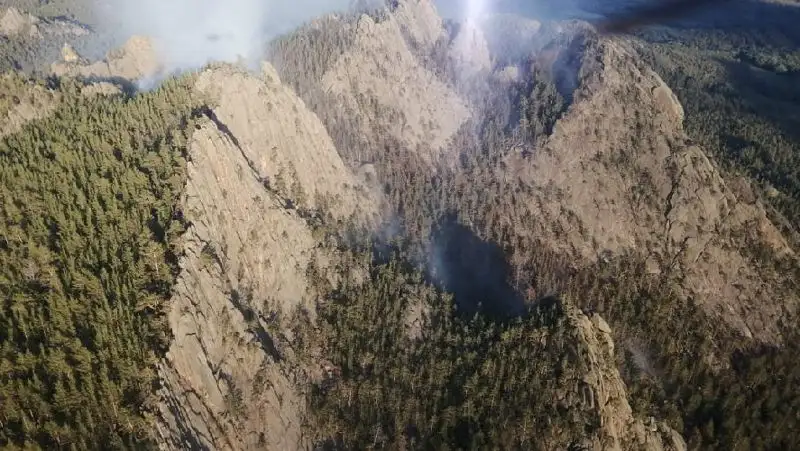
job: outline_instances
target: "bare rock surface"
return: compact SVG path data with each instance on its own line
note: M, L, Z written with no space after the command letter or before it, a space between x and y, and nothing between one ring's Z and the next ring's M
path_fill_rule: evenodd
M584 449L599 450L618 450L685 451L687 447L681 435L664 423L638 418L634 415L628 401L626 387L615 364L614 344L609 326L601 316L594 314L587 316L571 306L566 312L571 324L575 328L580 345L586 351L581 355L588 369L582 381L581 392L584 408L595 409L600 417L600 431L586 441Z
M406 36L413 41L413 43L429 50L444 34L443 20L439 15L434 4L431 0L402 0L397 2L396 7L393 9L390 20L399 26Z
M305 271L312 260L323 266L329 257L318 247L311 228L296 207L321 208L339 218L353 215L367 219L373 204L357 189L358 181L344 166L320 122L287 87L282 86L270 66L265 65L262 77L223 64L198 74L195 88L213 104L193 135L188 166L188 181L183 201L185 216L193 224L183 238L185 254L172 301L170 324L175 337L160 371L164 383L159 430L165 450L201 446L213 449L300 449L306 446L301 427L304 413L304 391L315 364L299 363L288 328L290 316L299 309L313 315Z
M745 334L769 341L776 340L777 322L784 308L797 309L798 297L781 282L781 275L764 265L754 263L753 246L762 246L781 258L796 258L791 248L768 218L762 205L747 196L737 197L715 166L700 148L692 144L682 129L683 110L673 93L655 73L639 64L630 46L623 40L604 40L599 47L601 68L576 95L576 101L558 122L549 141L528 160L517 155L510 157L509 166L518 168L518 178L535 193L528 205L533 216L542 219L539 235L556 249L590 262L603 252L617 254L632 251L650 256L653 271L668 275L680 283L683 295L698 300L713 314L721 317Z
M39 19L32 15L22 12L15 8L11 7L0 13L0 35L7 36L26 36L36 38L40 37L38 25Z
M68 20L40 18L26 12L20 10L14 7L0 8L0 35L9 38L24 38L33 40L59 38L68 38L87 35L89 31L86 27Z
M419 155L425 161L433 161L440 157L448 141L470 115L469 107L452 88L437 78L435 74L424 67L409 46L409 39L413 41L420 53L432 48L444 32L441 20L428 0L400 1L398 7L386 18L380 21L364 14L358 21L354 42L323 76L321 84L323 90L336 96L346 110L359 112L362 116L363 133L372 134L378 125L389 127L389 131L399 142Z
M133 82L158 75L164 68L160 61L155 47L151 39L140 36L132 36L122 47L110 51L104 60L91 63L84 63L82 58L67 57L62 61L56 62L51 65L51 71L54 75L61 76L80 77L96 80L121 80Z
M343 163L327 131L321 122L290 89L281 83L276 72L269 63L263 63L261 79L231 66L205 71L198 77L197 88L211 97L216 104L214 110L217 117L236 139L249 163L268 184L302 206L309 208L327 207L334 216L344 219L355 213L368 216L374 212L375 208L362 185Z
M185 251L169 317L174 339L160 372L166 385L163 391L162 418L159 427L165 448L181 449L194 443L213 449L297 449L301 440L300 424L303 401L289 377L291 351L279 346L279 335L266 331L271 327L279 332L276 311L289 312L304 301L306 283L302 274L315 245L310 232L301 218L285 209L279 201L266 192L235 143L209 119L193 135L185 202L186 216L193 224L185 237Z

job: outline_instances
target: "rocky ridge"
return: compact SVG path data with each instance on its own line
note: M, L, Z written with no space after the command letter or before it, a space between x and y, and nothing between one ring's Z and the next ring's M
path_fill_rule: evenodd
M536 149L517 149L506 158L506 169L494 169L502 180L518 180L530 197L505 219L511 231L548 244L557 252L591 265L602 255L621 255L627 252L647 256L649 270L679 283L683 297L692 298L746 336L769 342L780 341L777 325L786 312L794 312L800 300L790 284L768 260L797 259L795 252L767 217L764 207L747 183L731 183L683 130L683 109L668 86L637 58L634 44L621 38L597 38L589 25L578 23L540 25L534 21L500 15L483 19L478 30L468 24L448 42L448 53L461 74L489 66L495 79L516 83L527 68L509 64L510 55L534 54L534 65L550 73L570 106L545 142ZM429 32L443 25L432 7L421 1L400 2L389 16L377 19L363 14L356 24L354 42L332 64L320 81L323 91L334 96L320 109L347 111L347 116L364 117L357 132L364 135L374 134L376 127L386 127L401 147L429 163L446 161L459 151L450 147L450 138L468 119L477 120L475 107L445 80L430 73L421 62L447 35ZM404 19L413 15L423 31L413 29ZM538 219L531 227L516 227L531 217ZM509 48L508 42L524 41L525 45ZM571 41L567 48L548 43ZM467 42L474 51L463 54ZM325 121L331 127L345 121ZM753 249L763 249L762 255L754 255Z
M57 58L58 50L63 43L78 43L87 41L93 37L90 29L82 24L62 18L52 18L38 17L18 8L0 6L0 71L13 70L28 73L46 73L48 65Z
M159 429L166 450L198 445L215 449L301 449L306 445L301 426L305 406L303 394L311 368L297 361L288 329L290 316L299 309L314 314L307 290L306 269L311 260L323 264L328 259L298 208L324 209L335 218L359 217L369 221L371 202L341 161L319 120L279 81L272 67L265 63L262 79L227 65L206 70L197 76L196 89L214 104L193 134L184 206L187 218L192 224L184 239L185 257L172 301L170 322L175 338L159 371L165 383Z
M646 421L634 416L627 398L626 387L615 364L615 354L611 328L601 316L595 313L588 316L573 307L567 306L566 314L579 339L579 344L586 351L581 355L589 369L582 380L581 392L584 408L597 410L600 418L599 432L593 437L589 438L583 443L583 449L596 450L622 450L635 449L685 451L687 447L681 435L664 423L658 422L651 418Z
M337 162L336 149L326 144L316 145L314 156L307 160L302 145L296 155L284 153L305 136L290 126L272 128L262 125L278 111L288 113L297 109L303 112L303 103L284 88L268 65L264 82L228 69L214 69L198 76L198 89L222 103L213 107L213 116L195 135L199 141L193 148L187 206L193 205L193 198L207 198L191 217L208 224L190 230L188 251L181 283L199 287L212 283L213 288L183 292L175 297L172 322L177 337L163 369L165 380L172 384L163 392L168 405L180 406L180 414L165 412L162 430L173 448L188 436L221 448L244 448L293 449L305 443L299 424L303 409L296 381L308 378L313 371L293 363L289 336L272 340L280 346L280 358L259 349L252 330L265 329L272 310L259 309L259 302L251 303L250 321L234 304L244 291L244 299L264 299L278 287L299 287L276 300L282 312L290 310L304 294L304 274L300 271L316 251L300 219L286 219L267 228L271 230L287 230L293 241L286 249L277 243L288 238L272 237L243 246L239 240L271 214L241 211L245 196L234 191L242 177L248 178L249 198L262 191L257 182L274 181L280 168L305 167L311 161L332 158L325 166L333 167L333 174L320 167L319 180L304 178L298 169L296 179L308 192L335 193L343 188L332 175L348 173L343 164ZM645 422L632 416L624 386L615 367L610 328L598 317L590 319L576 312L570 313L588 354L590 371L585 375L589 408L597 409L602 419L601 434L590 441L592 449L686 449L679 434L664 425ZM330 89L332 73L348 74L352 82L362 81L345 67L354 68L353 58L385 51L385 40L357 41L333 66L321 82ZM294 263L285 264L272 282L253 282L266 267L256 256L248 256L250 249L260 249L259 255L284 255ZM364 15L359 21L359 37L376 36L381 33L401 33L401 28L390 18L380 23ZM214 272L199 273L191 268L203 260L209 242L218 242L213 249L226 249ZM231 410L226 399L238 391L250 401L239 421L228 420ZM261 367L273 385L261 393L252 383L262 377L244 369ZM373 72L373 87L397 86L386 72ZM419 66L415 56L406 48L409 66ZM216 152L235 155L235 159L217 160ZM389 103L396 96L389 90L380 101ZM196 354L208 360L193 369ZM343 212L346 216L354 202L343 201ZM228 229L239 231L226 237L215 231ZM265 412L271 412L272 427L263 427L267 420ZM261 218L248 227L244 218ZM198 394L211 390L208 402ZM250 345L240 345L241 352L232 344L238 340ZM196 233L218 237L213 239L195 237ZM429 83L443 83L430 74ZM231 184L229 195L226 188L217 188L221 184ZM236 376L215 377L215 370L222 374ZM346 175L347 185L357 183ZM338 97L349 95L343 87ZM364 94L375 95L374 91L363 89ZM437 84L440 93L448 90ZM675 115L676 106L668 104ZM194 374L207 374L201 379Z
M426 162L438 161L451 138L471 114L468 106L451 87L443 82L420 62L416 54L429 52L445 32L442 22L429 0L401 1L386 19L378 20L366 14L359 18L354 31L354 41L323 76L321 82L322 90L333 95L343 110L352 112L361 116L361 133L372 136L379 127L388 127L388 133Z
M140 36L133 36L125 42L123 46L109 52L104 60L93 62L84 61L73 49L62 49L62 61L54 62L51 66L51 72L55 75L61 77L79 77L93 81L137 82L160 74L163 68L151 39Z
M26 38L34 40L60 38L64 38L88 35L90 30L80 25L63 19L43 19L22 11L14 7L10 7L5 9L0 15L0 35L9 38Z
M243 71L229 69L202 72L197 81L198 90L209 95L216 105L214 109L216 116L236 139L248 161L264 180L268 184L304 207L313 209L327 206L337 218L344 219L357 212L367 217L375 212L367 194L344 165L327 131L320 121L290 89L282 84L277 73L269 63L263 63L263 79L258 79ZM247 103L236 99L251 99Z
M209 97L210 107L194 132L189 155L189 177L183 202L190 228L184 237L184 253L169 320L175 338L159 370L164 385L158 426L162 448L297 449L309 446L302 427L304 405L303 390L317 363L301 362L288 326L291 312L306 311L313 316L305 270L311 260L325 262L331 257L319 247L304 210L323 209L339 220L356 215L368 221L377 209L371 195L345 165L323 124L279 78L272 66L265 64L260 78L227 65L216 66L197 75L196 92ZM682 130L683 111L673 94L655 73L637 63L631 48L623 41L601 41L599 70L591 75L545 145L527 158L515 153L506 157L510 175L535 192L525 208L543 221L531 232L558 250L591 264L602 253L642 252L648 255L652 273L668 274L683 285L684 295L694 297L746 334L768 341L776 340L774 323L782 304L796 306L797 296L782 290L780 275L765 267L754 267L743 243L759 242L780 258L796 258L745 181L733 186ZM322 86L352 112L362 112L368 119L362 132L370 134L372 117L365 105L374 102L404 117L390 133L431 164L447 150L448 141L471 114L470 105L420 63L415 51L430 49L442 38L443 27L429 1L404 1L383 21L363 15L356 26L354 43L323 76ZM587 350L590 369L584 379L586 404L600 412L602 436L586 444L593 449L685 449L679 434L665 426L633 417L615 362L610 328L599 316L568 313ZM161 70L148 39L134 38L102 62L87 64L75 59L53 65L54 74L92 79L140 80ZM35 101L16 113L16 127L48 108ZM483 45L483 38L475 29L465 29L458 39ZM483 51L472 64L487 69L492 58ZM30 98L49 98L47 92L35 87Z
M630 252L648 255L650 272L667 275L680 283L683 295L694 298L715 315L720 316L744 334L768 341L778 340L777 323L785 308L797 309L798 297L767 264L757 264L747 250L754 244L765 248L777 258L796 258L793 251L766 215L762 204L745 190L733 190L704 152L689 140L682 128L683 110L672 92L654 72L638 63L631 46L623 40L603 40L598 44L598 68L575 93L575 101L557 123L550 139L529 158L515 152L506 160L514 176L533 194L526 206L527 213L542 219L534 234L557 250L591 263L602 253L619 254Z

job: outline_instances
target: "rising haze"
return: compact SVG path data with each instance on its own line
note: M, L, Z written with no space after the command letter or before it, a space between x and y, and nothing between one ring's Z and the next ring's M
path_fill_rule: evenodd
M153 38L168 71L183 70L198 68L211 61L230 62L245 61L256 63L263 53L264 47L268 39L291 30L312 19L332 12L346 10L350 0L299 0L293 1L269 0L93 0L100 28L114 33L122 40L131 35L143 35Z

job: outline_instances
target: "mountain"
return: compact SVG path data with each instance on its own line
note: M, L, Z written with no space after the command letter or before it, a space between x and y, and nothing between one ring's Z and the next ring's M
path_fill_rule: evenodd
M519 213L537 218L542 227L537 236L578 261L597 261L598 255L634 252L647 256L649 270L675 280L687 297L693 297L748 336L759 335L762 340L774 340L782 309L796 310L798 299L790 282L767 265L753 267L750 246L763 246L765 253L777 259L796 260L794 251L767 217L763 205L752 197L747 181L731 189L702 149L692 143L683 130L684 111L672 92L653 71L636 63L635 52L620 41L600 44L597 59L603 69L590 75L578 92L572 94L576 100L556 124L552 134L533 157L508 156L506 163L515 178L533 194Z
M1 17L6 41L59 49L60 55L7 51L10 71L0 78L1 284L0 334L0 445L15 448L302 449L683 449L786 448L798 447L797 282L800 278L793 175L776 166L791 159L798 143L790 132L754 142L791 121L795 53L775 40L733 51L725 39L750 41L723 27L655 29L631 36L601 36L587 22L535 20L508 13L492 15L482 22L444 20L430 0L405 0L318 18L270 42L258 69L217 62L180 75L167 74L150 37L135 36L100 60L82 56L50 26L90 30L64 18L46 19L8 8ZM726 141L734 126L704 112L718 107L743 129ZM20 73L25 57L44 72ZM690 62L707 71L703 75L679 69ZM743 166L763 154L760 167ZM743 160L726 153L742 148ZM786 115L769 116L777 104Z
M730 189L713 162L684 132L682 105L657 74L637 61L636 48L624 41L579 36L555 53L545 46L533 67L555 80L557 94L565 104L547 139L530 156L523 143L507 146L492 177L515 180L520 192L513 208L506 209L494 219L505 224L512 234L519 233L530 237L507 237L508 241L531 239L543 242L574 261L595 262L600 254L635 252L647 257L650 270L667 275L678 283L686 295L701 300L713 314L720 314L746 335L759 334L767 341L778 339L774 335L783 307L794 312L798 306L791 279L785 280L766 264L754 269L748 249L759 245L777 260L797 261L793 250L766 215L765 209L752 195L749 183L738 178ZM331 111L349 111L339 104L343 96L327 101L313 89L298 90L319 114L332 130L342 131L341 118L327 119ZM407 89L415 86L432 98L445 91L422 78L405 80L400 85ZM399 102L387 107L410 125L428 120ZM325 81L343 72L335 63L321 79L321 92L337 92ZM375 88L370 96L364 87L364 105L387 105ZM447 117L460 117L461 107L440 99L434 103L452 112ZM351 67L344 85L361 85L362 75ZM390 132L399 147L413 149L417 144L403 141L399 134ZM401 40L372 38L368 41L375 47ZM389 70L384 70L383 85L397 86ZM452 127L442 124L432 127L449 137ZM436 45L433 38L416 46L429 49ZM286 76L304 71L287 65ZM523 65L514 67L516 72L531 70ZM352 60L346 50L339 61ZM406 68L397 73L407 74L419 69ZM547 40L547 31L542 30L539 40ZM368 155L367 161L388 157ZM379 54L397 53L386 47ZM362 18L358 28L369 29ZM398 161L388 161L386 171ZM534 108L538 99L529 99ZM424 142L436 143L432 136ZM300 56L299 61L314 61ZM525 218L537 218L534 224Z
M306 269L311 262L328 262L335 257L319 247L313 211L324 207L332 222L356 216L366 221L375 213L374 200L343 164L321 123L288 88L284 87L267 62L261 79L226 67L211 69L199 75L194 87L211 98L215 105L196 126L188 151L188 182L183 205L185 219L196 225L184 236L182 268L171 303L170 325L175 337L160 372L167 402L162 405L164 438L180 449L187 438L214 449L241 449L262 446L278 449L296 449L302 441L303 385L318 364L302 362L288 333L295 310L314 310Z
M3 56L0 60L0 70L6 71L12 69L27 71L37 70L54 59L61 44L66 41L74 41L79 42L90 38L90 29L75 21L61 17L49 18L42 18L13 7L1 9L0 22L0 52Z

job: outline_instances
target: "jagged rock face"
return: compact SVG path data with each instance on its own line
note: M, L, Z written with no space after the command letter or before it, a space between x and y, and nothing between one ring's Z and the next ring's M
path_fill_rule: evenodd
M332 66L322 77L322 90L337 96L344 110L356 112L362 117L363 134L372 135L379 126L388 127L388 132L405 147L414 151L424 161L436 161L440 156L448 141L470 115L469 107L453 90L422 65L407 43L406 36L415 42L419 52L427 52L444 33L441 21L430 2L424 1L401 2L389 17L379 22L364 14L358 21L354 43ZM378 117L382 114L379 110L390 112L391 117Z
M265 178L273 180L282 169L286 185L321 196L338 194L339 202L323 204L334 217L347 217L357 209L365 215L374 208L356 189L357 183L342 163L318 119L275 77L274 70L265 65L265 80L226 65L205 71L197 77L196 88L216 104L193 134L188 163L188 180L183 202L184 214L192 225L184 236L185 253L171 303L170 324L175 337L160 372L164 384L158 428L165 450L201 446L213 449L300 449L306 447L301 428L309 366L298 361L293 349L288 317L299 307L314 315L307 290L306 269L312 258L323 266L327 260L304 218L286 202L294 193L281 191L271 182L265 186ZM323 208L311 195L293 201L296 205Z
M122 47L109 52L105 60L83 65L82 60L79 56L76 61L66 61L56 62L51 65L51 72L58 76L82 77L87 79L102 80L124 80L132 82L160 74L163 70L163 66L159 59L155 46L149 38L134 35Z
M392 11L391 20L400 26L401 30L417 45L421 46L429 50L445 33L443 26L443 22L431 0L402 0L397 2L396 8Z
M686 445L681 435L663 423L650 420L648 425L641 419L634 416L627 398L626 387L615 365L614 343L611 334L612 330L601 316L594 314L590 317L569 306L567 313L571 323L577 332L580 346L586 351L582 354L588 369L584 377L582 391L585 407L598 410L600 420L600 432L585 442L585 449L598 450L643 450L660 451L664 450L681 451L686 450Z
M781 291L778 274L756 269L746 251L746 241L761 243L777 253L791 257L792 251L778 231L767 218L762 206L751 199L739 199L703 151L690 143L682 128L683 111L672 92L655 73L639 64L628 45L619 40L605 40L598 47L601 69L577 92L575 102L558 122L549 141L528 160L516 155L509 157L509 166L517 166L520 179L536 193L530 203L533 215L545 225L537 233L557 249L593 262L601 252L617 253L628 250L649 255L651 271L667 273L681 283L683 295L693 297L744 333L768 340L776 340L776 322L784 304L793 309L797 307L797 295Z
M225 124L238 142L248 162L268 184L304 207L317 208L325 205L335 217L345 218L355 213L368 216L375 212L375 208L362 185L346 168L323 124L288 87L282 85L275 70L267 63L263 63L263 80L229 67L205 72L198 77L197 88L208 95L218 104L214 110L220 121Z
M209 119L193 135L185 200L186 215L193 225L183 238L185 251L169 317L174 339L160 372L164 385L160 427L164 448L179 449L199 444L210 449L252 449L258 447L277 449L297 449L300 439L300 414L303 402L284 373L286 351L271 337L259 339L269 325L271 312L303 302L305 282L301 271L313 251L313 240L302 219L289 212L266 192L235 143Z

